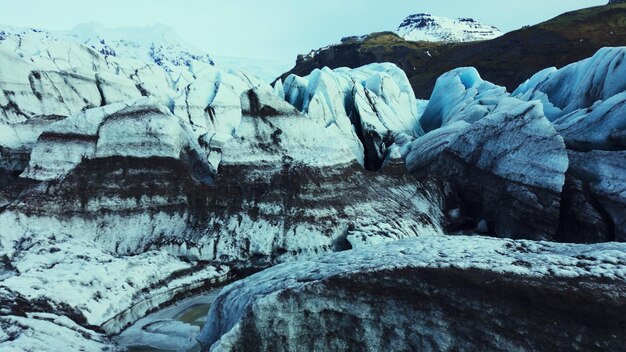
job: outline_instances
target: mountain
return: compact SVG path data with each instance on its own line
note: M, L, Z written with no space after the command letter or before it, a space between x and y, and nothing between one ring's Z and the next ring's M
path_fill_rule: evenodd
M0 27L0 38L12 38L17 41L23 40L31 45L23 45L18 48L26 56L33 56L40 55L40 49L51 42L80 44L92 49L105 57L117 57L121 59L131 59L160 66L170 73L182 68L186 70L194 61L209 64L216 64L225 69L231 69L248 73L261 78L270 83L291 66L293 62L283 62L274 60L253 58L221 56L214 58L206 52L187 43L170 27L160 24L144 27L108 28L94 22L90 22L78 25L68 31L51 31L39 29L4 26Z
M422 13L408 16L400 25L395 32L405 40L414 41L441 42L467 42L493 39L503 34L498 28L478 22L471 18L460 18L454 19Z
M152 62L163 67L168 71L172 71L174 67L183 66L190 66L192 61L197 61L212 64L213 62L209 54L202 51L183 41L172 28L161 24L157 24L146 27L128 27L111 29L96 23L92 22L79 25L68 31L59 33L66 38L93 48L102 54L136 59L147 62Z
M108 28L93 22L78 25L68 31L48 31L39 29L8 27L0 27L0 38L13 38L17 40L23 40L32 43L32 51L25 54L30 56L34 54L49 41L81 44L93 49L104 56L117 57L124 59L133 59L148 63L153 63L164 68L167 72L172 72L178 67L189 67L193 61L214 64L209 54L186 43L171 28L161 24L143 27Z
M570 63L581 60L592 55L602 47L626 45L626 4L611 4L566 13L543 23L513 31L491 40L478 42L456 43L416 42L406 40L391 32L374 33L366 36L344 38L339 44L320 49L307 56L299 56L293 69L282 75L283 80L290 74L305 75L317 68L359 67L374 62L392 62L399 66L409 78L417 97L427 99L431 94L437 78L442 74L457 67L470 66L476 67L485 79L512 90L536 72L548 67L562 67Z

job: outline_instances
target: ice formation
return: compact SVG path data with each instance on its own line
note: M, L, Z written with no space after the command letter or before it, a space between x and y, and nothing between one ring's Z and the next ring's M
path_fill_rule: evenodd
M289 351L296 346L310 350L344 350L367 349L403 350L408 346L414 350L481 349L525 349L547 344L556 350L570 345L582 350L599 346L619 348L625 335L618 323L622 318L626 267L624 244L580 245L495 239L472 236L424 236L394 243L327 255L304 261L279 265L230 285L221 291L209 313L208 322L199 338L206 351L232 351L252 349L262 351ZM467 327L468 319L479 325L481 333ZM576 313L572 312L571 304L576 304ZM595 328L582 328L596 323Z
M395 142L396 134L406 135L412 138L423 134L417 118L417 101L405 73L396 66L388 64L373 64L354 69L341 68L333 70L326 68L314 71L307 77L291 75L284 82L282 90L278 90L277 95L284 95L286 100L308 116L327 128L338 130L346 142L350 145L357 160L368 169L375 170L379 169L387 155L388 148Z

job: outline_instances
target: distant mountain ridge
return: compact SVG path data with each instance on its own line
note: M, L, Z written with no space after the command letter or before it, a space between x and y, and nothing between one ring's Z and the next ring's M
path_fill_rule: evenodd
M423 13L409 15L399 26L396 31L397 34L407 40L414 41L443 42L447 43L458 42L468 42L493 39L502 35L504 33L494 26L481 23L471 18L459 18L455 19Z
M111 29L94 22L81 24L68 31L51 31L29 28L10 27L6 26L0 27L0 41L7 37L22 38L28 38L30 42L65 41L84 45L93 49L103 55L139 60L148 63L153 63L162 67L170 73L177 67L189 67L193 61L197 61L213 65L213 60L209 54L183 41L172 28L162 24L157 24L146 27L127 27ZM32 53L37 53L38 48L31 48Z
M93 22L79 25L64 34L68 37L93 48L105 55L119 55L154 63L171 72L174 66L185 66L189 67L192 61L199 61L204 63L213 64L213 60L209 54L183 41L172 28L162 24L157 24L146 27L127 27L111 29Z
M171 27L159 23L145 27L131 27L109 28L95 22L90 22L78 25L68 31L53 31L36 28L25 28L0 25L0 41L9 38L25 44L18 47L24 57L40 56L49 42L63 42L83 45L105 56L137 60L143 62L160 66L169 73L178 72L180 68L187 70L194 61L219 66L225 69L232 69L252 74L267 82L271 82L283 72L293 66L293 62L267 59L213 55L186 42Z

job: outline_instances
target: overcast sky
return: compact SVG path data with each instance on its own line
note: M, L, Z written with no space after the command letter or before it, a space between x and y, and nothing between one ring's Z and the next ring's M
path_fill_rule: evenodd
M606 0L379 0L108 0L0 0L0 24L35 27L63 31L83 22L95 21L109 27L130 26L147 26L158 22L171 26L187 41L217 56L235 56L287 60L294 60L296 55L337 41L345 36L395 29L406 16L413 13L424 12L447 17L472 17L484 23L494 25L504 31L517 29L524 25L538 23L570 10L605 4Z

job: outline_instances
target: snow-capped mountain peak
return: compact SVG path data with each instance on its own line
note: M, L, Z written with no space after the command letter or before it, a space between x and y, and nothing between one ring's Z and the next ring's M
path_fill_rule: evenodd
M423 13L409 15L401 24L395 32L406 40L417 41L444 42L466 42L493 39L503 34L499 29L493 26L483 24L471 18L458 18L454 19Z

